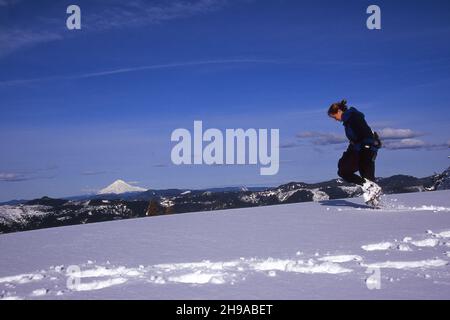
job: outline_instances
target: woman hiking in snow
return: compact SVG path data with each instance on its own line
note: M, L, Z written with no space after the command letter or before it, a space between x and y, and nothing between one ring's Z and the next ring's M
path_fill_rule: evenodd
M354 183L362 186L365 203L374 206L378 205L381 192L381 187L375 183L375 161L378 150L382 145L376 133L372 132L365 119L364 114L353 107L348 108L346 100L340 102L332 104L328 111L328 115L332 118L343 123L345 129L345 133L350 143L347 149L343 154L338 163L338 175L347 182ZM360 176L354 173L359 170Z

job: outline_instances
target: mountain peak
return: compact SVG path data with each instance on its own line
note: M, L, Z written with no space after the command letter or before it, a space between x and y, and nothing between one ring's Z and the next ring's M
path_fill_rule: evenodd
M105 188L100 190L97 194L121 194L131 192L140 192L148 190L140 187L133 186L120 179L118 179L111 184Z

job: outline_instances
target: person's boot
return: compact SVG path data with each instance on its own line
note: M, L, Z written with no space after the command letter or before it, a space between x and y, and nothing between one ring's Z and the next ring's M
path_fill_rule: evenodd
M368 204L372 206L377 206L379 202L379 198L382 194L382 190L380 186L374 182L367 179L365 179L365 181L362 187L364 194L363 192L363 197L366 204Z

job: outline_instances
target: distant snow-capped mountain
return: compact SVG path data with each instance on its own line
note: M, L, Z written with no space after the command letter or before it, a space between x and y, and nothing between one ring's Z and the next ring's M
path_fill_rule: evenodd
M114 182L105 188L100 190L97 194L120 194L132 192L138 192L147 191L147 189L130 185L131 184L128 184L124 181L119 179Z

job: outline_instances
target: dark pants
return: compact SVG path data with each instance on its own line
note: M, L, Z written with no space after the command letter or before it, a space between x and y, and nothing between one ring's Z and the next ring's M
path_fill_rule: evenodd
M338 164L338 175L347 182L354 183L359 185L363 185L365 178L372 181L375 181L375 159L377 153L369 149L362 149L360 152L349 149L345 152L344 152ZM354 174L358 170L361 176Z

